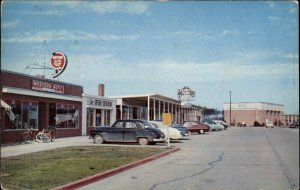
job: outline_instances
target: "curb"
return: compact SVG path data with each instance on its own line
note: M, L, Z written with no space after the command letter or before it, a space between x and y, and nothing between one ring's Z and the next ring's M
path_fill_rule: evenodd
M118 167L101 173L91 176L85 178L78 181L63 185L49 190L70 190L84 186L89 184L103 179L114 175L121 172L138 166L143 164L157 159L170 154L174 152L178 151L181 149L178 147L171 150L157 154L141 160Z

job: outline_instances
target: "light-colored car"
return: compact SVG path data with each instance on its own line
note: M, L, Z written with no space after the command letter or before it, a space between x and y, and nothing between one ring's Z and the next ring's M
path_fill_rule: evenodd
M205 121L204 124L207 124L210 128L211 131L217 131L225 129L224 128L224 126L215 122L216 121L209 120L207 121Z
M270 128L269 127L273 128L274 126L272 121L268 121L267 119L266 124L266 128Z
M153 126L154 127L160 130L164 133L165 137L170 139L171 140L177 140L182 139L183 136L182 136L180 131L174 128L166 126L165 126L161 123L163 122L151 121L150 122Z
M225 129L229 128L228 127L228 126L224 121L220 120L212 120L215 122L222 125L224 128Z

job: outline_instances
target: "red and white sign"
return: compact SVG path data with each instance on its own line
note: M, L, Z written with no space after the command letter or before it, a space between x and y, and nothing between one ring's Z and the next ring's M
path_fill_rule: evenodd
M35 80L33 78L32 83L32 89L34 90L50 92L62 94L64 94L64 85L60 84L53 83L45 81Z
M56 69L55 70L55 74L53 74L53 78L57 77L59 75L63 72L67 65L67 58L65 54L61 52L57 51L55 52L53 52L51 58L50 57L50 61L52 68Z

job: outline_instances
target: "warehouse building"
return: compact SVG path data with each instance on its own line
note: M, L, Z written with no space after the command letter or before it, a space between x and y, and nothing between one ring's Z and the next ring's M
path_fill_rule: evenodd
M284 106L280 104L271 103L263 102L237 102L233 103L225 103L224 106L224 119L228 125L229 124L236 126L242 126L240 125L249 126L254 126L255 122L262 125L265 125L267 121L271 121L275 125L282 125L283 108Z

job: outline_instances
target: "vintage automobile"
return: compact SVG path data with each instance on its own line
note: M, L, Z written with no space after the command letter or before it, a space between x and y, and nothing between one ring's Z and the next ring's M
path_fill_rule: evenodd
M164 126L163 127L162 122L152 121L149 122L156 128L162 131L164 134L166 138L170 138L170 140L178 140L182 138L181 132L178 130L177 129L166 126Z
M294 122L288 125L290 129L291 128L299 128L299 120L298 122Z
M225 129L224 128L224 126L215 122L215 121L210 120L206 120L204 123L210 127L210 131L217 131Z
M171 127L176 129L180 131L182 136L190 136L190 130L189 132L188 128L185 127L176 123L177 122L172 122Z
M206 131L207 133L210 129L210 127L209 126L198 121L185 121L183 124L183 126L187 128L191 133L194 132L196 132L200 134L205 134Z
M228 127L228 126L224 121L220 120L212 120L215 122L222 125L224 128L225 129L229 128Z
M125 120L119 120L115 122L112 126L108 127L97 127L93 130L90 131L90 138L92 138L93 139L95 144L101 144L105 142L137 142L141 145L155 144L158 142L165 142L166 140L164 133L157 129L153 128L149 122L145 120L127 119L123 119Z
M268 121L267 119L265 127L268 128L270 127L271 128L275 127L274 126L272 121Z

